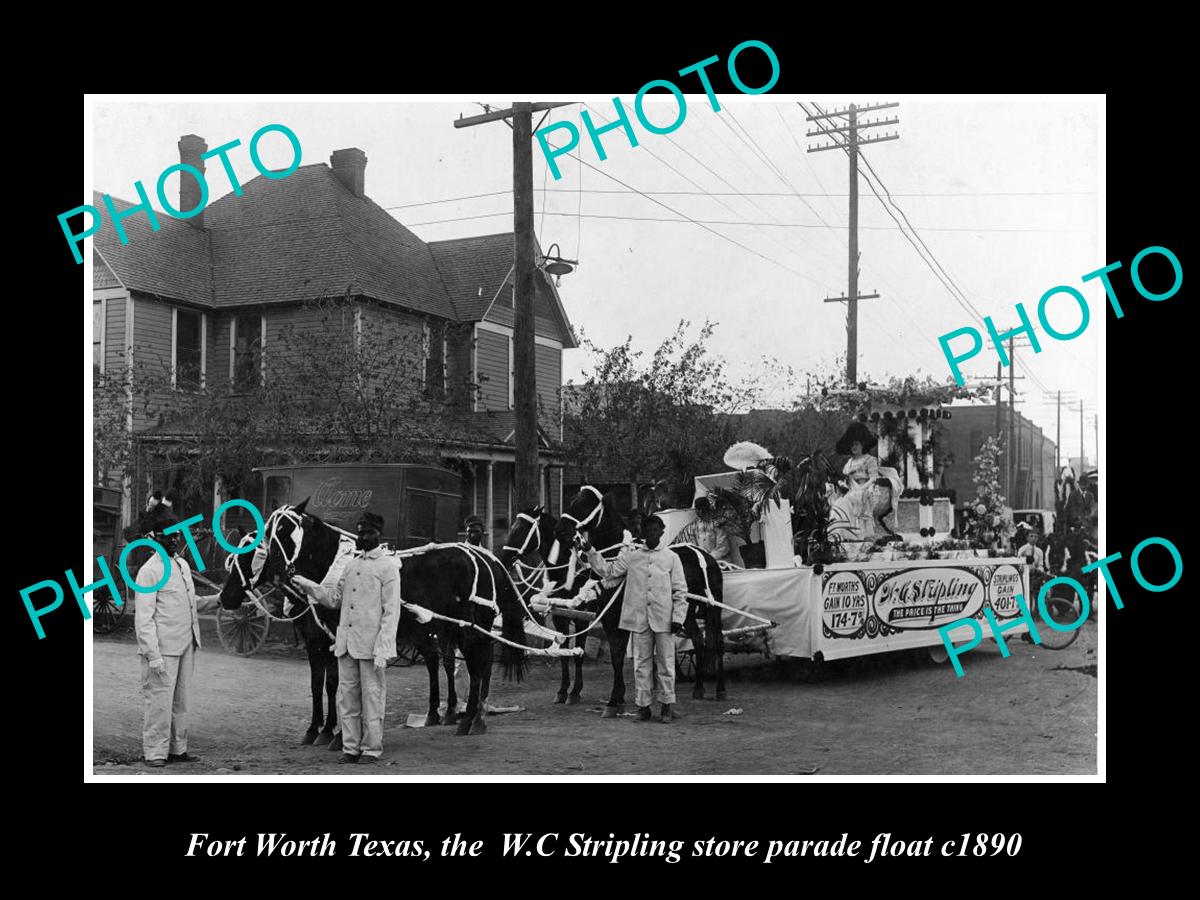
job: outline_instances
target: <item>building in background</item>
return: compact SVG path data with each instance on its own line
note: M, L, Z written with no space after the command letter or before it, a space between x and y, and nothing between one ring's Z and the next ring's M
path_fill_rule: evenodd
M996 407L992 405L954 405L948 408L953 417L939 422L939 439L942 443L942 453L949 453L949 462L942 469L941 484L944 489L955 490L955 507L960 509L977 493L973 482L974 460L979 453L986 438L996 434ZM1011 485L1003 481L1008 506L1014 509L1054 509L1057 450L1054 442L1018 411L1013 422L1015 464L1015 477ZM1001 446L1007 445L1008 409L1006 405L1002 410ZM1008 453L1000 455L1001 472L1008 471Z
M330 163L301 166L282 180L259 176L185 221L158 214L159 230L153 231L145 212L113 197L130 240L122 245L113 228L102 228L93 239L94 367L101 377L122 376L141 359L169 360L171 391L185 392L238 385L267 377L265 359L285 327L320 329L312 302L337 301L358 329L386 330L414 335L424 354L425 391L444 396L466 382L478 387L461 401L457 425L438 449L446 463L463 473L464 514L485 517L497 547L511 525L514 464L513 355L514 238L512 232L425 243L365 194L366 153L354 147L333 152ZM578 346L556 288L548 277L535 278L536 373L540 432L539 462L543 499L556 514L561 508L562 437L561 384L563 351ZM136 448L134 470L101 472L100 485L121 490L121 526L131 525L152 489L176 486L186 462L187 426L166 428L135 402L126 423ZM230 494L216 480L201 496L194 491L183 504L187 514L208 514ZM204 171L205 140L192 134L179 139L181 162ZM180 209L194 209L200 202L195 179L182 178ZM257 496L257 488L245 486L236 495Z

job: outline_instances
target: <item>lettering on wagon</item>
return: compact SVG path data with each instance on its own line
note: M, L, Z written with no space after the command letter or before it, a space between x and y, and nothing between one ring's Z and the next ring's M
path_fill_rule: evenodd
M825 627L835 634L842 635L851 635L857 632L865 622L867 611L867 593L861 577L854 571L833 573L824 587L823 608L823 620Z
M983 583L978 576L966 570L945 568L925 568L897 573L877 587L874 598L875 614L880 621L898 629L930 628L956 617L972 616L982 607L984 599Z
M312 507L340 509L353 508L368 509L373 493L371 489L360 490L344 489L338 489L341 482L340 477L331 477L321 482L314 495L312 502Z

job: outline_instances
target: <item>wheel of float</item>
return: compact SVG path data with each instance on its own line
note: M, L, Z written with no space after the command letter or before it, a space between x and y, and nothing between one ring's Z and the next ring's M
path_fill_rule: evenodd
M97 590L93 592L92 613L94 634L109 634L117 628L118 624L125 614L129 605L132 601L132 591L126 591L126 596L122 605L116 603L110 591L106 590Z
M219 637L222 645L229 653L240 656L249 656L256 652L265 642L269 628L269 619L256 604L246 603L235 610L217 609L217 624Z
M1045 612L1053 622L1062 626L1071 626L1080 618L1081 606L1078 600L1057 595L1050 595L1045 602ZM1079 626L1067 631L1063 631L1052 628L1044 621L1038 629L1042 647L1053 650L1062 650L1069 646L1079 637Z
M931 662L938 665L945 664L949 658L949 653L944 645L928 646L928 657Z

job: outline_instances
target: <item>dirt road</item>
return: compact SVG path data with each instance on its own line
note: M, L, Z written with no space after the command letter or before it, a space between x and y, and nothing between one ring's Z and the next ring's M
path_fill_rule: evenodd
M1088 622L1072 647L1055 653L1015 639L1007 660L990 641L963 657L966 676L958 679L949 665L917 664L911 656L891 654L831 664L823 681L804 684L778 666L739 658L727 701L692 701L690 685L679 685L680 720L670 725L601 718L597 711L608 694L611 676L608 662L587 662L582 705L553 705L559 666L535 659L523 684L493 680L492 703L526 707L522 712L491 716L487 735L458 737L448 727L404 728L408 713L424 713L428 683L424 667L389 669L383 766L341 766L338 753L299 744L309 718L308 664L296 649L270 643L260 656L241 658L224 654L208 623L205 649L198 656L193 690L190 750L200 762L150 770L140 760L141 705L136 650L130 635L97 637L94 643L94 771L98 774L507 774L796 774L818 767L818 774L1095 774L1097 725L1096 624ZM627 663L626 676L632 701L632 674Z

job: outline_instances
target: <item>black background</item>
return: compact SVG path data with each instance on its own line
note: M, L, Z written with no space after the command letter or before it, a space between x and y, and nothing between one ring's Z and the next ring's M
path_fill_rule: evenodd
M287 878L386 872L402 892L420 884L420 872L491 874L493 888L514 867L529 880L507 883L512 890L534 890L549 867L582 872L585 860L497 858L502 832L583 832L598 838L646 832L659 839L834 839L844 831L868 844L878 831L910 840L934 836L934 858L883 861L779 860L764 872L801 891L815 875L921 875L962 890L981 866L1024 883L1037 863L1077 886L1114 840L1124 857L1144 842L1163 840L1155 807L1183 788L1190 755L1179 733L1190 730L1191 697L1181 671L1196 637L1185 612L1186 576L1171 592L1150 595L1135 584L1124 561L1114 568L1127 607L1107 614L1107 785L1036 783L781 784L523 784L449 783L163 785L147 795L123 785L84 785L84 675L77 612L69 593L59 611L42 619L50 637L37 642L17 590L79 564L81 452L78 296L83 267L75 265L55 217L79 204L82 91L235 92L240 90L441 92L486 90L488 101L535 87L620 94L627 103L642 84L755 37L772 45L783 73L772 93L832 92L865 100L902 92L1108 91L1108 249L1096 265L1123 260L1113 279L1127 314L1119 322L1108 309L1105 499L1108 553L1128 553L1145 536L1166 536L1186 555L1183 516L1190 503L1192 385L1183 370L1192 337L1184 319L1186 290L1155 304L1136 296L1127 264L1144 246L1165 245L1187 266L1182 226L1189 167L1175 158L1154 116L1187 111L1162 93L1173 82L1153 52L1119 67L1109 51L1050 21L1022 29L1022 38L980 46L978 36L897 36L876 52L868 31L820 37L798 25L763 27L753 15L692 34L614 22L587 29L547 11L512 37L470 19L432 38L409 27L364 47L362 10L333 13L318 48L308 26L284 21L271 42L232 38L226 64L107 66L39 94L13 168L36 162L31 173L10 172L25 198L9 210L28 231L10 239L9 301L26 314L10 320L9 597L4 625L13 660L6 773L11 792L29 792L21 817L29 852L75 860L83 853L109 860L90 876L104 882L143 869L211 874L222 882L251 869ZM215 860L182 858L192 831L225 839L283 830L297 837L367 831L385 839L421 839L431 848L453 833L487 843L484 865L434 859ZM1025 841L1019 859L937 859L937 847L965 832L1022 832ZM605 884L625 886L628 868L663 870L655 878L728 869L732 860L684 860L681 864L623 861ZM738 60L745 83L763 84L751 50ZM709 70L717 93L733 93L721 64ZM1154 582L1164 579L1152 549L1143 570ZM1070 353L1071 347L1048 342L1043 352ZM19 276L35 258L32 286ZM543 890L574 890L571 883L554 882ZM1019 268L1020 260L996 259L996 266ZM1080 273L1063 272L1063 283L1077 284Z

